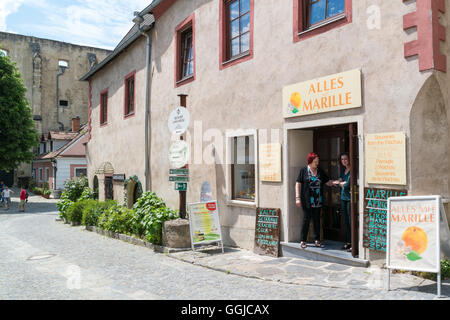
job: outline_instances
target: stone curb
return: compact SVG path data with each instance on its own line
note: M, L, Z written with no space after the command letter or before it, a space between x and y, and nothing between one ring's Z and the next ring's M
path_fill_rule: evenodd
M131 236L127 235L104 230L100 228L92 226L87 226L84 228L88 231L94 232L101 235L111 238L121 240L125 242L144 247L151 249L156 252L159 253L169 254L170 252L174 252L187 251L192 249L190 248L172 248L166 247L159 245L153 244L147 241Z

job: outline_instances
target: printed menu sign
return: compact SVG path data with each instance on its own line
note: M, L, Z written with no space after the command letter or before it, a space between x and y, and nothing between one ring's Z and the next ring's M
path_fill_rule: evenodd
M406 135L402 132L395 132L393 133L367 134L365 139L366 179L367 183L380 184L406 185Z
M207 202L194 203L188 204L188 209L189 215L192 244L203 243L201 242L222 241L220 224L217 206L217 201L211 201Z
M386 252L387 226L387 205L389 197L401 197L407 195L407 190L375 189L377 188L364 188L364 205L363 246L371 250L383 252Z
M387 264L388 268L430 272L439 272L440 266L440 245L439 232L440 210L440 196L425 196L423 197L413 197L391 198L388 201L388 210L389 214L388 223L388 241Z
M279 252L279 244L280 222L281 209L257 208L256 213L255 241L254 252L259 254L266 255L270 255L278 258Z
M274 182L281 182L281 144L276 143L274 144L261 144L259 152L260 172L260 177L261 181Z

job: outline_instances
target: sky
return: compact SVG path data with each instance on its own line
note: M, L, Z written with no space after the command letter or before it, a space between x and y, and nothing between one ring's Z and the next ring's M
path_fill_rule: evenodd
M33 0L0 0L0 31L66 42L81 45L113 50L133 25L134 11L141 11L153 1L151 0Z

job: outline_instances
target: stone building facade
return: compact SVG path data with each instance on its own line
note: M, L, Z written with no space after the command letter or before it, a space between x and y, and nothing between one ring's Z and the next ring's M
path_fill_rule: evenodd
M83 46L63 42L4 32L0 32L0 47L16 64L22 76L27 91L26 96L32 109L37 130L40 135L54 130L71 130L71 122L73 118L80 117L81 123L87 123L88 115L88 85L78 80L94 66L108 55L112 51L103 49ZM23 165L15 171L15 178L16 184L18 179L31 176L31 165ZM60 65L66 67L63 74ZM58 89L58 103L56 94Z
M306 156L311 150L318 153L331 178L338 178L340 169L339 158L340 152L351 151L355 170L352 197L356 221L353 227L354 242L359 259L376 260L384 258L384 253L364 247L364 188L406 189L409 195L441 195L445 200L450 198L449 177L449 76L446 63L449 49L447 22L450 14L450 0L389 1L351 0L334 1L336 12L320 20L304 0L275 1L269 0L197 0L189 1L161 0L154 2L139 14L153 14L155 23L147 34L151 37L150 86L150 187L173 208L178 208L179 195L169 177L169 147L178 137L170 134L167 124L169 115L179 104L179 94L187 95L187 107L191 121L186 136L190 151L187 203L200 201L203 186L207 183L211 186L212 198L217 200L225 243L249 249L254 247L256 208L281 208L281 240L285 245L299 243L303 212L295 205L295 183L300 168L306 165ZM108 174L136 174L145 182L143 145L145 92L145 37L137 34L110 56L107 64L100 65L82 78L90 82L90 140L88 144L88 174L91 185L108 163ZM369 152L365 145L371 134L384 134L398 132L404 133L404 168L398 169L406 176L402 183L368 182ZM351 94L334 100L325 95L309 105L300 104L307 113L286 116L287 109L294 100L284 100L283 93L295 84L307 84L319 92L336 90L348 70L356 77ZM341 241L343 220L337 209L323 214L323 239ZM282 178L262 179L262 151L269 143L281 146L281 153L275 153L276 172ZM136 118L129 120L124 115L125 80L127 75L136 71ZM108 125L101 126L101 97L106 92ZM359 96L359 104L351 108L324 109L355 100ZM191 34L192 52L185 61L183 55ZM244 27L240 32L231 25L237 18ZM185 78L183 62L193 65ZM230 32L235 32L240 39L236 48ZM331 207L337 192L332 192L327 200Z

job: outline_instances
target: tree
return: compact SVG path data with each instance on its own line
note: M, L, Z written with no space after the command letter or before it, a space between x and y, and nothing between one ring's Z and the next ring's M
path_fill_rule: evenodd
M39 145L38 135L33 122L32 111L25 96L27 90L23 83L20 73L15 65L8 56L0 54L0 170L10 170L18 167L20 163L29 162L34 158L33 147Z

